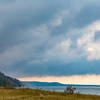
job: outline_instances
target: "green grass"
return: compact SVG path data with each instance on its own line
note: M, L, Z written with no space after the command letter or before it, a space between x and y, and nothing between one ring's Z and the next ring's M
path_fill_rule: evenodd
M86 95L78 94L68 95L64 93L60 92L62 93L58 92L54 92L39 90L25 89L13 89L7 88L9 89L1 88L0 89L0 100L100 100L100 96L92 95Z

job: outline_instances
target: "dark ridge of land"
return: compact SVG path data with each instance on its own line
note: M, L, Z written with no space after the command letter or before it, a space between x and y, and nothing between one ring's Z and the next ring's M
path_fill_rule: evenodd
M23 83L16 79L11 77L7 76L4 74L0 72L0 87L20 87L24 84Z

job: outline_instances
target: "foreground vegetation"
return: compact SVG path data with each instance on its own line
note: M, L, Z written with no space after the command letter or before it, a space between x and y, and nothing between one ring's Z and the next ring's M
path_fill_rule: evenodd
M69 95L64 93L54 92L39 90L25 89L20 89L6 88L0 88L0 100L100 100L100 96L86 95L77 94Z

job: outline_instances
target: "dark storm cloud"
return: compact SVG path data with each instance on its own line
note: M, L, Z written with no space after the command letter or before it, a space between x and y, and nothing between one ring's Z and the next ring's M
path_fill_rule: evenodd
M42 65L33 65L35 66L31 65L31 66L28 65L24 62L21 63L16 65L16 67L9 68L10 70L9 69L9 73L7 71L6 73L8 74L10 73L11 76L20 77L24 77L39 76L64 76L77 75L92 74L100 74L100 70L99 72L100 68L99 69L100 62L98 61L93 62L81 61L76 61L78 62L74 62L66 64L62 65L64 64L51 64L45 65L45 64L41 66ZM14 73L12 73L11 72L13 71L16 70ZM8 69L6 68L5 68L6 70Z
M16 0L0 0L0 3L3 4L7 4L16 2Z

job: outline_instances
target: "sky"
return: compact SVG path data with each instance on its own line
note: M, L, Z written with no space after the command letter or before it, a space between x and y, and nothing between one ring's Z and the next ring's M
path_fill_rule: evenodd
M74 84L100 84L100 42L100 0L41 0L0 0L0 71L12 77L18 78L19 80L28 81L43 81L52 82L54 81L63 83Z

